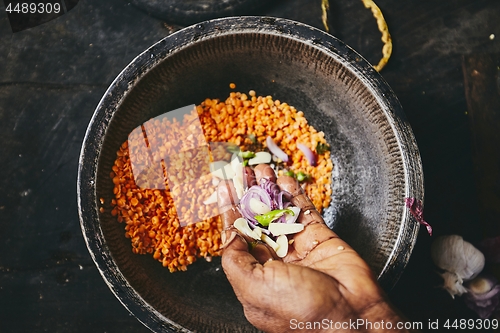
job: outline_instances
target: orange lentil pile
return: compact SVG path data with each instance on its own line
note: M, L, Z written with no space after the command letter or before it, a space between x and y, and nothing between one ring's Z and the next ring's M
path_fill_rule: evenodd
M148 188L148 182L160 182L144 174L133 176L133 164L145 162L148 157L129 144L141 139L141 133L131 133L129 140L121 145L110 176L114 184L111 214L120 222L125 224L125 236L131 240L133 253L150 254L171 272L186 270L188 265L203 257L210 261L212 256L220 255L222 223L218 215L216 203L203 203L215 190L217 182L209 171L209 163L223 158L226 151L211 150L209 158L205 147L208 142L230 142L240 146L252 144L249 135L253 135L265 147L266 137L270 136L292 160L287 169L295 172L302 171L312 178L302 186L319 212L330 205L332 164L329 150L318 156L317 165L311 166L301 151L295 145L300 142L314 151L318 143L326 144L323 132L319 132L309 125L302 112L289 105L271 97L256 96L255 90L248 93L231 92L227 100L207 99L200 104L192 114L186 114L182 120L164 118L150 123L148 129L148 144L155 149L149 157L159 161L159 156L173 156L168 162L161 161L164 189ZM201 125L202 131L194 131L195 124ZM182 140L178 139L187 133L195 133ZM179 217L186 221L195 221L184 226ZM287 170L278 170L279 176Z

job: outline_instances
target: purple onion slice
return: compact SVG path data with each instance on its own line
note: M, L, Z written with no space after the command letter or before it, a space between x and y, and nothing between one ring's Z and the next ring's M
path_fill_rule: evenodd
M316 166L317 162L317 157L316 155L310 148L303 144L299 143L297 143L297 148L302 151L308 161L311 166Z
M267 146L270 152L280 159L284 162L288 162L289 158L287 154L282 150L278 146L270 136L267 136L266 141Z

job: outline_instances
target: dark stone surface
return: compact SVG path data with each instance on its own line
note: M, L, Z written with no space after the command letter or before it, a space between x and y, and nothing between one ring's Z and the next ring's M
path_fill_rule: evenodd
M146 328L128 313L107 288L90 258L81 235L76 206L76 179L79 151L87 125L98 102L116 75L141 51L176 29L120 0L83 0L67 14L37 27L13 34L6 14L0 14L0 156L3 175L0 179L0 332L148 332ZM380 0L378 4L386 17L394 43L394 54L382 73L399 98L415 134L423 160L426 190L426 218L433 225L436 236L453 233L462 234L467 241L478 242L483 236L475 184L471 139L461 59L465 55L500 52L500 2L493 0L408 1ZM422 228L407 269L389 296L410 320L426 323L431 319L477 318L459 299L453 301L444 290L436 288L441 282L430 259L429 248L432 240ZM375 22L360 1L331 1L332 33L362 54L373 63L378 62L382 46ZM297 20L321 28L320 3L303 0L283 0L263 11L268 14Z

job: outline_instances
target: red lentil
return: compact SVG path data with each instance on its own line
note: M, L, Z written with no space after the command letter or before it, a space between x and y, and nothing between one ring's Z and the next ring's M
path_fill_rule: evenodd
M226 100L207 99L201 103L191 115L185 115L182 121L164 119L160 122L155 120L152 127L147 130L156 135L148 135L150 147L157 147L157 151L165 156L172 156L169 166L175 170L175 175L169 173L165 189L150 189L138 186L132 172L131 153L141 159L140 152L130 151L129 142L124 142L117 152L117 156L110 176L114 184L111 215L125 225L125 236L131 240L133 252L139 254L150 254L171 272L186 270L188 265L203 257L209 262L213 256L219 256L221 243L220 235L222 224L217 212L216 204L203 205L203 200L209 196L214 188L205 155L201 149L189 149L187 154L168 154L179 150L179 144L192 148L198 147L204 143L226 141L241 145L250 143L248 135L253 134L259 142L265 146L266 136L271 136L284 152L288 154L292 160L289 170L306 172L312 177L312 181L305 184L305 190L319 211L329 206L331 193L331 173L333 165L330 159L330 152L318 156L317 167L310 166L301 151L296 148L297 141L314 150L318 143L326 143L323 132L318 132L308 124L302 112L287 104L268 97L257 96L255 91L251 90L248 95L232 91ZM183 227L179 219L173 197L178 195L187 188L190 201L185 202L180 211L184 217L199 221ZM178 143L176 133L189 133L196 120L195 116L199 118L203 131L196 135L189 135L187 142ZM221 147L211 150L213 160L222 159L228 152ZM142 138L131 135L129 140L139 140ZM185 188L178 187L179 183L188 184ZM230 86L233 90L237 86L231 82ZM194 207L201 207L198 212L194 212ZM282 175L283 170L279 170L277 174ZM166 169L162 163L164 174Z

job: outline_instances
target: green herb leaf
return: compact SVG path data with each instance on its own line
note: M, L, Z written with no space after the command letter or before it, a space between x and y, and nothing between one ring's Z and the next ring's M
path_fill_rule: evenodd
M310 175L307 174L301 171L299 171L296 176L296 179L300 182L306 181L310 179Z
M245 152L240 152L239 156L240 156L244 159L250 159L255 157L256 156L254 152L250 151L243 151Z
M242 153L241 152L240 147L238 145L232 144L226 146L226 150L231 153L238 154Z
M317 146L316 147L316 151L318 155L322 155L328 151L330 151L330 146L327 144L323 144L325 143L318 142Z
M276 210L273 210L265 214L260 215L256 215L255 218L262 226L267 227L273 221L285 214L285 213L293 216L296 214L290 209L281 209Z
M257 143L257 139L255 135L253 134L249 134L248 137L253 144L256 144Z

